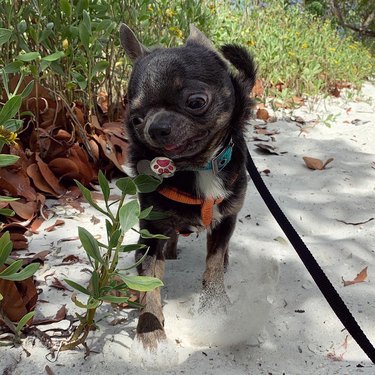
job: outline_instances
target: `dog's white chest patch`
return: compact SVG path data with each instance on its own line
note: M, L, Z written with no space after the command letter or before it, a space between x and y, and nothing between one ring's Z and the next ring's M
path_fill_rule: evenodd
M200 171L196 172L196 187L197 195L201 198L207 199L210 198L216 199L219 198L224 198L229 194L225 189L224 184L222 180L219 176L213 174L209 169L208 171Z

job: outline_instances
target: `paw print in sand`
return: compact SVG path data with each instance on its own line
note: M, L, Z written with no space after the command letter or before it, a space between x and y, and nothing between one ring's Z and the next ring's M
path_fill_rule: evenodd
M164 157L158 157L153 159L150 163L151 168L153 172L163 177L169 177L173 176L176 170L176 168L172 160L168 158Z

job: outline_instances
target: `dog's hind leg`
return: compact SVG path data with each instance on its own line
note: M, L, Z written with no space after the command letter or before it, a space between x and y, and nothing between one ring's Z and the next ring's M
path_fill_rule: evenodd
M224 307L230 303L229 299L225 291L224 280L224 272L228 262L228 249L229 241L234 231L236 220L236 215L232 215L226 217L207 234L207 247L206 268L203 277L203 288L200 301L201 303L201 311L214 307Z
M169 238L170 237L166 244L165 245L164 250L164 254L166 259L177 259L177 250L178 236L176 232L174 231L170 234Z
M140 303L144 306L141 310L136 331L137 333L137 339L143 343L144 348L152 350L158 346L158 342L166 339L166 335L164 329L164 317L162 309L160 287L148 292L142 292L140 295ZM164 274L164 260L163 249L165 241L154 239L146 240L139 241L150 247L148 253L143 261L138 267L138 273L141 275L154 277L162 279ZM139 259L143 256L142 252L138 252L135 257Z

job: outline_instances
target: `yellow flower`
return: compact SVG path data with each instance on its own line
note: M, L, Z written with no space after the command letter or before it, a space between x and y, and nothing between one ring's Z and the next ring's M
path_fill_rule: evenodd
M183 38L183 32L177 27L173 27L175 26L171 27L170 26L169 31L172 33L177 37L181 39Z
M334 52L336 51L336 48L333 48L331 47L330 46L329 51Z
M64 50L67 50L69 46L69 43L67 39L64 39L62 43L62 46Z
M3 127L5 126L0 126L0 142L3 143L7 144L9 145L17 143L15 142L17 138L17 134L8 130Z
M297 55L293 52L290 51L288 52L289 56L295 56Z
M308 44L307 43L303 43L301 47L303 49L304 49L308 48Z
M152 12L154 9L152 4L150 4L147 6L147 10L150 12Z
M256 44L256 42L252 40L249 40L245 43L250 47L257 45Z
M169 9L166 9L165 13L167 17L171 18L176 15L176 11L175 13L172 9L168 8Z
M354 44L350 44L349 47L351 49L357 49L357 46Z

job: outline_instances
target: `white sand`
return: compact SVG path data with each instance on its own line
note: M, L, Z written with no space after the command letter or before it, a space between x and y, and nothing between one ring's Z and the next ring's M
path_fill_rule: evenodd
M137 313L131 309L113 312L108 305L100 310L99 330L89 336L87 343L94 352L85 360L83 349L61 353L55 362L49 362L45 357L49 352L39 341L29 338L24 341L24 348L31 354L28 358L21 348L0 348L0 372L6 374L46 374L46 364L56 374L68 375L81 373L104 374L213 374L217 375L280 374L375 374L375 368L349 336L346 349L342 346L347 335L292 248L284 241L285 237L260 198L253 185L249 183L247 198L231 243L230 266L226 276L227 290L232 303L226 314L200 315L196 310L205 256L205 235L180 239L178 260L167 261L164 294L166 330L170 340L151 356L133 342ZM273 144L286 153L279 156L261 154L254 150L253 129L249 127L249 146L259 170L270 169L270 175L264 178L275 198L315 256L371 340L375 345L375 293L374 289L375 249L375 220L361 225L350 225L337 221L362 222L375 216L375 138L375 85L366 84L359 99L348 97L321 99L312 110L307 106L293 112L306 120L326 119L329 114L337 115L330 128L320 122L300 135L296 123L283 120L268 125L268 129L280 130ZM70 294L50 287L53 277L43 278L52 273L61 280L66 277L82 282L88 281L88 274L81 270L90 266L78 241L57 243L59 239L77 235L77 225L88 228L94 234L104 234L104 219L90 209L79 215L72 209L59 207L59 214L65 221L65 226L49 233L42 231L31 238L30 252L51 250L44 267L37 276L43 291L39 298L50 302L37 304L37 317L54 315L60 306L66 303L69 315L79 311L70 300ZM302 156L335 160L323 171L311 171L304 166ZM369 278L361 284L343 287L341 279L352 280L367 265ZM81 262L63 267L60 261L68 254L79 255ZM128 318L126 323L112 326L107 323L118 317ZM93 213L101 222L94 226L90 221ZM127 241L136 242L136 236L132 233ZM43 226L53 225L56 216ZM124 262L129 265L132 260L130 255ZM65 327L67 322L63 321L56 326Z

